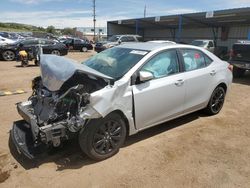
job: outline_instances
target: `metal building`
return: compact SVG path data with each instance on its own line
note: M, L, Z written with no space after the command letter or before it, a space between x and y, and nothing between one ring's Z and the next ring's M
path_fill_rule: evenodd
M107 24L107 31L108 37L117 34L137 34L143 36L145 41L152 40L170 40L183 43L189 43L195 39L211 39L215 41L219 46L226 46L229 48L238 40L245 40L250 39L250 8L238 8L236 9L232 9L215 11L194 13L188 14L175 15L152 17L141 18L124 20L108 21Z

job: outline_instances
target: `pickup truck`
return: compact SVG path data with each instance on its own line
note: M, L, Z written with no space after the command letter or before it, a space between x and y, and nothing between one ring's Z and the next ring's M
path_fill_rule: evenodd
M63 42L68 48L70 50L80 50L82 52L87 52L88 50L92 50L93 48L93 47L90 43L89 41L76 38L69 38Z
M191 42L191 45L198 46L204 48L213 53L217 56L222 59L224 59L228 53L228 48L223 46L216 46L216 43L212 40L195 40Z
M242 77L247 70L250 70L250 41L238 41L237 43L233 44L232 51L231 49L229 63L233 65L233 76L237 78Z

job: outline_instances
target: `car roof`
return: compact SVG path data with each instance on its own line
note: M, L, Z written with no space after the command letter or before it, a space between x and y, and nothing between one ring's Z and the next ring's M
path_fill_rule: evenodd
M158 49L162 47L167 47L165 46L171 45L171 44L161 43L145 42L131 42L129 43L125 43L118 46L119 47L128 48L142 50L150 51ZM174 44L172 44L172 45L176 45Z
M181 48L185 48L196 49L202 50L204 49L196 46L183 44L169 44L163 43L145 42L128 42L130 43L125 43L118 46L116 47L121 48L127 48L131 49L140 50L151 51L161 49Z

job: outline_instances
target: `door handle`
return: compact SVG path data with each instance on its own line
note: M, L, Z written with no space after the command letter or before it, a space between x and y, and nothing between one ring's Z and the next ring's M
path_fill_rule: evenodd
M216 73L215 69L214 71L213 69L210 73L210 75L214 76Z
M175 82L176 87L177 86L180 86L184 84L184 80L182 79L178 80Z

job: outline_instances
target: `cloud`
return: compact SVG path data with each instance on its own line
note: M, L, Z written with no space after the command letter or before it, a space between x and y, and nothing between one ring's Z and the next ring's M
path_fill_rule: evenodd
M23 4L36 4L49 2L62 1L64 0L10 0L10 1Z
M2 12L0 15L0 22L14 22L27 24L44 27L51 25L55 26L56 28L73 27L83 27L87 26L89 27L93 25L92 11L70 10L66 10L64 11L42 11L20 12ZM97 19L97 26L106 26L108 20L110 20L114 18L111 16L98 16ZM129 17L121 16L116 16L117 19L126 19Z

